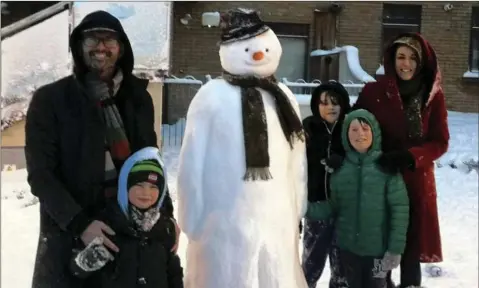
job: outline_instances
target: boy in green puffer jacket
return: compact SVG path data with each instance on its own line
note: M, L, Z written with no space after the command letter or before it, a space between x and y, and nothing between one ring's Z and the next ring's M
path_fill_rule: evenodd
M386 273L398 266L405 246L409 214L409 202L406 188L401 175L397 174L392 176L381 171L375 162L381 154L381 132L378 122L372 114L365 110L359 109L348 114L344 121L342 129L342 141L346 154L342 167L331 176L331 197L329 201L309 203L306 217L313 220L323 220L334 216L336 223L337 243L340 249L341 261L344 266L347 279L350 288L373 288L386 287Z

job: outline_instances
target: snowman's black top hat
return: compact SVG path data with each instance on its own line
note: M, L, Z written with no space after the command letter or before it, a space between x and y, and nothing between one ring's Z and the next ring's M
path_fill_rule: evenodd
M269 28L261 19L256 11L240 8L230 10L226 13L222 13L221 18L220 26L222 30L221 39L220 45L252 38L267 31Z

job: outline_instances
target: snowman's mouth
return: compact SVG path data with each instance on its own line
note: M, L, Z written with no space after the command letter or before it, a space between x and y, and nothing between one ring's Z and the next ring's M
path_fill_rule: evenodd
M269 61L265 61L263 58L263 60L251 62L249 61L245 61L246 64L250 66L256 66L254 67L262 66L268 64Z

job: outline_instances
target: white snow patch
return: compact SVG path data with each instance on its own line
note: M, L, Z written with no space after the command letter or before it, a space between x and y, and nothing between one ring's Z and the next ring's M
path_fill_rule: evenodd
M479 77L479 70L475 71L467 71L463 74L463 78L465 78L478 79Z
M337 54L343 51L344 50L340 47L336 47L330 50L325 50L319 49L315 50L310 53L310 56L314 57L319 56L325 56Z
M344 82L348 80L355 82L359 81L363 83L370 82L375 82L376 80L363 69L360 64L359 57L359 51L356 47L349 45L341 47L336 47L330 50L315 50L310 53L310 56L324 56L336 54L340 53L339 66L340 64L339 78L340 82Z
M475 163L477 166L479 150L479 137L478 133L479 129L479 118L477 113L465 113L448 111L448 122L450 133L450 137L449 148L446 154L445 154L436 162L440 165L447 165L454 164L462 169L460 166L466 163Z
M297 100L301 107L302 106L307 106L307 109L310 109L310 105L311 97L313 97L309 94L295 94ZM350 105L353 105L356 101L358 96L350 96ZM310 110L307 114L311 114ZM303 118L306 118L304 117L306 116L302 115Z
M376 73L374 74L379 75L383 75L385 74L384 67L383 65L380 65L376 71Z
M13 120L21 120L26 112L33 91L39 87L57 80L69 74L68 63L69 56L68 39L68 34L69 12L65 11L57 15L10 37L2 41L2 59L2 80L1 90L2 102L2 122Z

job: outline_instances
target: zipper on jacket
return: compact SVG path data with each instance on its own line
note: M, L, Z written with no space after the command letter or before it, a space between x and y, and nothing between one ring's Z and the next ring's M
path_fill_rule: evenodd
M333 132L337 122L339 121L337 121L335 122L330 130L327 124L323 121L323 123L326 127L327 131L328 132L330 136L328 140L327 153L327 159L329 159L331 150L332 138L332 132ZM325 181L324 180L325 185L324 188L326 200L329 201L328 192L328 172L326 168L325 170L325 175L324 173Z
M358 168L358 183L357 188L358 186L357 192L356 211L356 215L355 240L355 246L357 245L359 236L360 213L361 208L361 204L362 176L362 159L359 159Z

